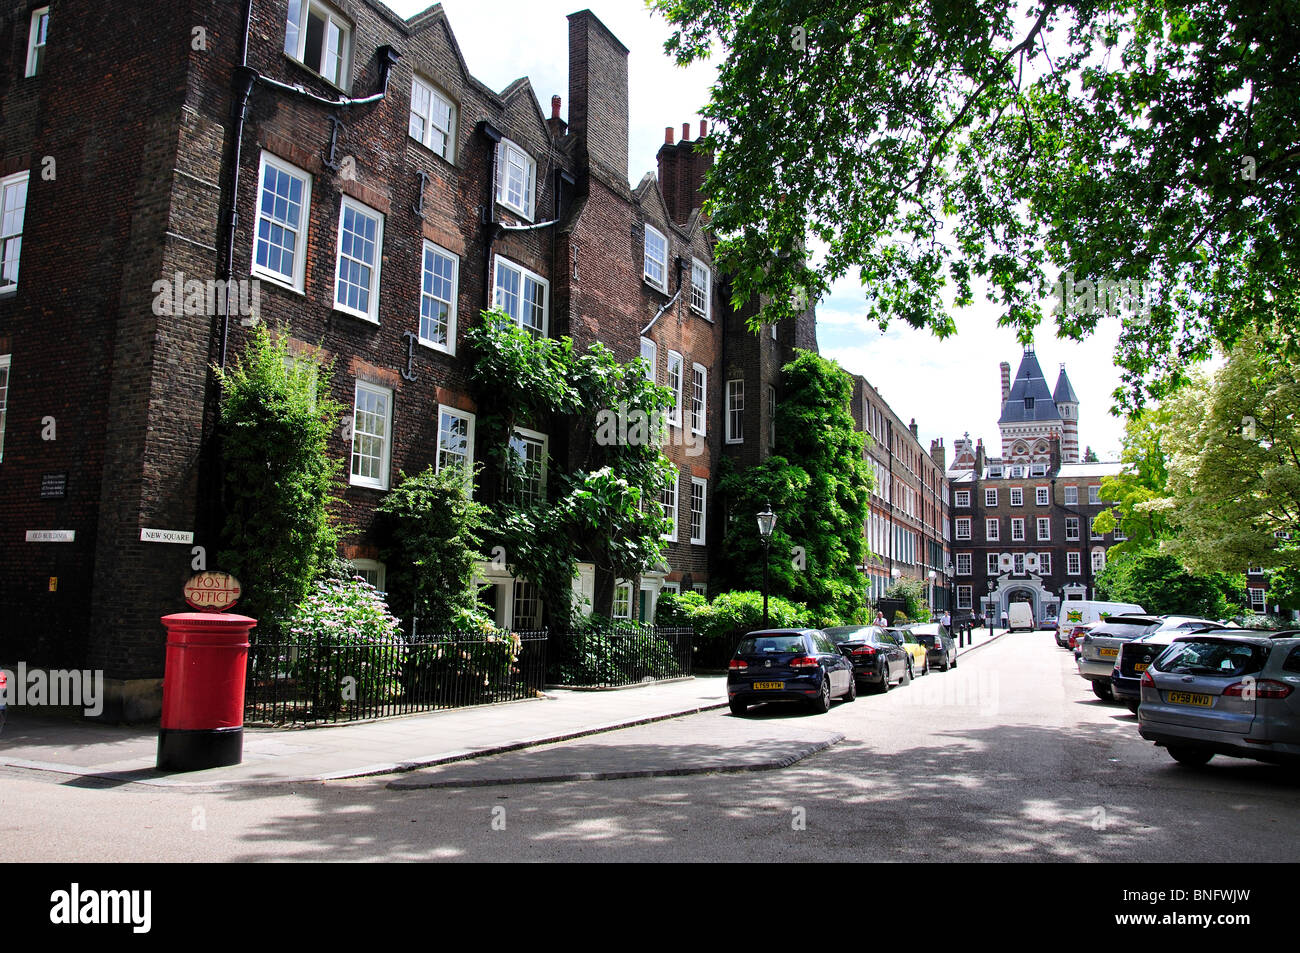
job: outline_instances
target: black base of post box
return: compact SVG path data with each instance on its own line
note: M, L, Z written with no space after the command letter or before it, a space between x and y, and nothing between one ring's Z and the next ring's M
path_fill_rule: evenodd
M157 769L167 771L191 771L240 764L242 759L243 731L242 727L195 730L161 729L159 733L157 761Z

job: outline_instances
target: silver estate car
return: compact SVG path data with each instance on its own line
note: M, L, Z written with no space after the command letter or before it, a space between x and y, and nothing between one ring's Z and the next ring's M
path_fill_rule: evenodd
M1112 701L1111 676L1117 662L1121 645L1156 630L1162 620L1158 616L1132 614L1111 616L1101 623L1095 626L1084 636L1076 662L1079 675L1090 682L1094 695L1105 701Z
M1235 629L1215 629L1179 637L1142 673L1139 730L1141 737L1163 747L1182 765L1205 765L1216 753L1274 763L1300 763L1300 632L1268 633Z

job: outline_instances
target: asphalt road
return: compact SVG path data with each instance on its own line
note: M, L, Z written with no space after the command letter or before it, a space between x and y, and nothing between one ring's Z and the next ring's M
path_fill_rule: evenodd
M1188 770L1140 738L1127 709L1098 702L1048 632L1009 635L963 659L956 671L932 674L882 696L866 695L823 716L762 709L745 722L718 711L639 728L631 744L618 732L512 756L498 768L517 780L523 770L554 777L575 763L599 761L614 746L621 764L658 764L686 743L712 758L752 737L843 734L845 739L786 768L763 772L394 790L391 777L198 794L8 770L0 775L0 861L537 860L783 860L1292 861L1300 829L1300 772L1217 757L1207 769Z

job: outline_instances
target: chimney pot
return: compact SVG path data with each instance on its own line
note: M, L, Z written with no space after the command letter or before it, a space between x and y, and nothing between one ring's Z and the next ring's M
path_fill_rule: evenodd
M689 135L690 123L685 121L682 125L682 132L681 137L683 141L689 140Z
M704 139L707 135L707 120L701 119L700 122L700 132L699 137Z
M671 145L674 143L674 131L672 126L665 127L665 145Z
M552 119L559 119L562 101L560 95L554 95L551 97Z

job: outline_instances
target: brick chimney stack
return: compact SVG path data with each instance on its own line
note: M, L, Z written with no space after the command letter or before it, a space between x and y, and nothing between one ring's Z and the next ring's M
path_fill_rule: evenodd
M1011 389L1011 371L1009 362L1003 362L1000 364L1001 380L1001 400L1004 405Z
M673 144L673 126L665 129L665 143L658 152L658 180L670 215L676 223L685 224L692 212L702 204L701 190L706 175L713 162L711 153L699 149L707 133L707 121L700 120L700 139L690 140L690 122L682 123L680 143Z
M584 170L623 187L627 187L629 147L628 88L628 50L589 9L569 15L569 126L578 143Z
M946 474L946 453L942 438L931 440L930 453L930 457L942 474Z
M567 130L567 124L560 116L562 101L560 95L553 95L551 98L551 116L547 121L547 125L553 137L558 138L566 134Z

